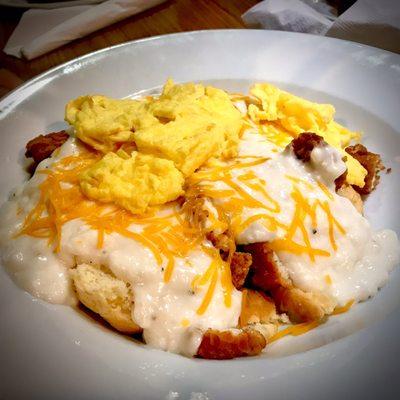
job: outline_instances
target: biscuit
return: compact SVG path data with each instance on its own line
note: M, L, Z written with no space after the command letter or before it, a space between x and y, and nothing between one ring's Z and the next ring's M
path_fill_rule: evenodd
M71 274L78 298L84 305L105 319L109 324L122 333L129 334L139 333L141 329L132 319L133 296L129 287L126 283L118 279L108 270L103 267L85 264L79 264L75 269L71 270Z

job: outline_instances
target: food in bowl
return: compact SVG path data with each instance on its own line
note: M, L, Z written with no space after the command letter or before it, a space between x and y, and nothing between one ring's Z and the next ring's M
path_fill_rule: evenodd
M361 134L349 130L334 121L335 107L306 100L266 83L254 84L247 95L230 93L214 87L191 83L177 85L169 79L160 95L134 99L114 99L98 95L86 95L70 101L66 107L65 118L71 129L36 137L27 144L26 156L33 158L35 171L30 179L19 187L1 209L0 244L3 264L16 283L34 296L53 303L74 305L80 302L122 333L141 336L146 344L168 351L210 359L223 359L259 354L270 343L287 334L304 333L322 323L331 315L346 311L353 305L375 295L399 260L399 244L396 234L389 230L375 232L362 214L363 198L376 188L383 165L379 155L371 152L358 142Z

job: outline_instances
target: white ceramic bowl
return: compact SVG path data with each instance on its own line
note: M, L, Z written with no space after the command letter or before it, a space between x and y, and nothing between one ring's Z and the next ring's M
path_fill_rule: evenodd
M210 361L186 358L152 349L105 328L81 313L68 307L51 305L35 299L15 286L5 272L0 270L0 398L58 399L267 399L400 398L400 384L396 374L400 351L399 339L400 315L400 273L395 269L387 286L373 299L357 306L346 314L332 318L328 323L304 336L286 338L273 344L263 356L229 361ZM392 168L391 174L384 175L378 189L367 202L366 213L376 228L385 227L400 231L399 210L400 188L400 56L363 45L317 36L268 31L230 30L197 32L164 36L128 43L93 53L58 67L28 82L0 102L0 132L1 200L5 199L10 190L25 178L22 167L25 142L38 134L63 128L64 107L67 101L82 94L99 93L115 97L131 96L159 89L168 76L178 81L202 81L231 90L245 91L253 81L269 81L311 100L335 104L337 119L352 129L365 132L364 142L370 149L383 155L384 163Z

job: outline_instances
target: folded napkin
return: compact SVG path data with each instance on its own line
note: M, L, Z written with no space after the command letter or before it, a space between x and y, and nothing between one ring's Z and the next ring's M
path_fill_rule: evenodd
M333 23L335 16L333 9L323 2L318 2L318 0L314 2L298 0L267 0L259 3L242 15L243 20L247 26L258 28L319 34L325 34L329 29Z
M21 58L32 59L44 54L69 42L123 19L133 15L166 1L167 0L109 0L97 5L86 5L69 7L47 10L30 10L24 13L17 27L9 39L4 49L5 53Z
M327 32L327 36L354 41L385 49L393 52L400 53L400 0L359 0L338 18Z
M400 53L400 13L399 0L358 0L348 10L338 17L334 15L333 9L323 0L266 0L259 3L241 16L247 26L268 29L310 33L329 36L358 42Z

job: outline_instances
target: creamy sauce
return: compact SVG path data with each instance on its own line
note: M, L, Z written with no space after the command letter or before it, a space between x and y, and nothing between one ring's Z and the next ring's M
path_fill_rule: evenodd
M222 330L237 326L241 308L241 292L233 289L229 308L224 303L224 293L220 280L218 280L211 301L204 313L197 313L209 285L198 286L193 291L192 282L196 276L201 275L206 271L213 259L199 245L184 257L175 259L174 271L170 281L165 284L163 271L164 265L160 266L150 250L134 240L115 233L105 236L102 248L97 248L97 233L78 218L63 224L60 250L56 255L45 239L36 238L25 235L14 237L20 230L28 212L33 209L39 198L38 185L46 178L44 174L37 173L20 188L12 200L3 205L0 212L3 223L0 230L0 242L3 263L16 283L21 287L35 296L51 303L70 304L76 301L68 271L78 263L101 264L107 266L117 278L130 283L136 300L132 309L132 317L144 330L144 338L149 345L169 351L192 356L196 353L204 332L209 328ZM52 158L44 161L38 166L37 171L49 167L60 159L80 151L74 140L70 138ZM129 229L133 232L138 232L143 228L133 225ZM210 246L209 242L203 242L203 246Z
M342 175L346 170L346 165L342 160L342 156L339 151L332 147L324 145L325 146L316 146L312 151L310 155L311 164L313 167L315 172L324 182L326 184L333 188L334 183L335 179Z
M116 234L106 235L103 248L97 249L97 233L78 220L73 220L64 225L61 248L64 256L77 258L79 262L107 265L117 278L130 283L135 297L135 303L132 316L136 323L144 329L144 337L147 343L157 348L187 355L194 355L200 343L202 335L207 328L224 329L236 326L239 318L241 305L241 292L234 290L232 294L232 305L228 308L224 304L222 285L218 282L210 304L204 314L200 315L196 314L207 289L206 285L193 292L191 284L196 275L203 274L212 261L209 255L200 249L195 249L184 258L176 258L174 272L171 279L168 283L164 283L162 270L149 249L131 239ZM66 263L73 265L73 259L65 259Z
M33 238L29 236L15 236L20 231L26 216L35 206L39 198L39 185L47 177L43 174L36 173L31 179L19 187L13 194L10 200L0 208L0 235L1 261L16 284L36 297L55 304L76 304L76 299L69 276L67 267L59 258L48 244L46 239ZM79 147L73 139L69 139L52 157L41 162L36 170L43 170L51 168L52 164L65 157L79 152Z
M269 158L264 162L250 167L231 170L231 180L243 190L268 208L246 207L239 213L242 222L254 216L267 214L284 225L289 226L293 220L296 208L296 201L291 197L295 187L310 203L318 201L329 203L330 211L345 233L340 232L337 227L333 227L335 250L331 241L329 221L325 212L318 207L316 213L317 227L313 227L311 218L305 217L304 224L312 248L323 250L327 255L315 257L315 261L310 260L309 254L297 254L283 250L275 250L285 270L294 284L303 290L313 292L323 292L332 296L341 307L350 300L361 301L373 295L387 281L388 273L399 261L399 243L395 233L388 230L374 233L369 223L354 207L349 200L334 193L334 180L345 171L345 166L338 151L328 146L321 147L314 149L311 155L311 163L303 163L294 156L289 149L279 153L263 136L256 133L246 132L240 145L238 161L244 162L243 157L253 156ZM263 217L249 224L245 229L236 230L236 243L243 244L284 239L287 233L285 229L272 229ZM232 188L220 179L212 182L207 181L203 182L217 190L227 190ZM247 183L261 182L270 198L266 199L263 193L247 185ZM304 238L301 230L297 229L293 237L294 242L304 245ZM223 207L227 200L232 200L230 198L214 200ZM247 179L250 172L255 175L254 179ZM281 211L273 210L277 203Z
M76 301L68 271L78 263L101 264L107 266L117 278L130 283L135 297L131 316L144 330L144 337L147 343L158 348L187 355L195 355L203 334L208 328L222 330L236 327L241 310L241 293L233 288L230 307L224 303L224 291L218 279L211 301L204 313L197 312L207 292L208 285L199 286L194 290L192 284L195 278L205 272L213 259L204 249L211 245L206 241L192 249L186 256L176 258L174 270L170 282L164 282L163 265L159 265L151 250L133 239L114 233L105 235L103 245L99 249L97 232L78 218L63 224L59 253L55 253L47 240L28 236L15 236L21 228L27 214L34 208L39 198L39 185L45 178L44 174L37 173L18 189L12 199L1 208L0 241L2 260L10 275L18 285L35 296L52 303L70 304ZM340 306L352 299L360 301L373 295L387 281L389 272L399 261L399 245L395 232L389 231L373 232L367 220L357 212L351 203L334 192L334 179L344 172L345 166L339 153L330 147L321 147L313 150L309 166L301 162L288 150L282 151L258 133L247 131L240 142L238 162L258 161L251 166L231 170L231 178L234 185L257 201L260 207L245 207L231 216L241 220L236 225L236 241L241 244L284 239L288 231L279 226L273 228L270 222L256 218L244 228L241 223L260 214L269 215L282 226L290 226L296 212L296 202L293 197L295 189L311 202L329 203L331 213L343 229L343 233L334 228L334 250L326 211L316 208L317 227L313 226L311 218L304 218L304 226L310 239L310 246L328 252L329 256L317 256L311 262L309 254L297 254L284 250L275 250L285 272L296 286L307 291L321 291L331 295ZM71 138L53 156L39 165L38 170L49 168L63 157L80 152L77 143ZM209 211L215 216L219 213L214 206L223 207L232 196L205 203ZM214 190L232 190L232 186L218 180L204 181ZM301 243L305 237L298 228L293 235L293 241ZM131 232L140 232L141 226L130 225ZM260 183L264 191L254 186L254 182Z

